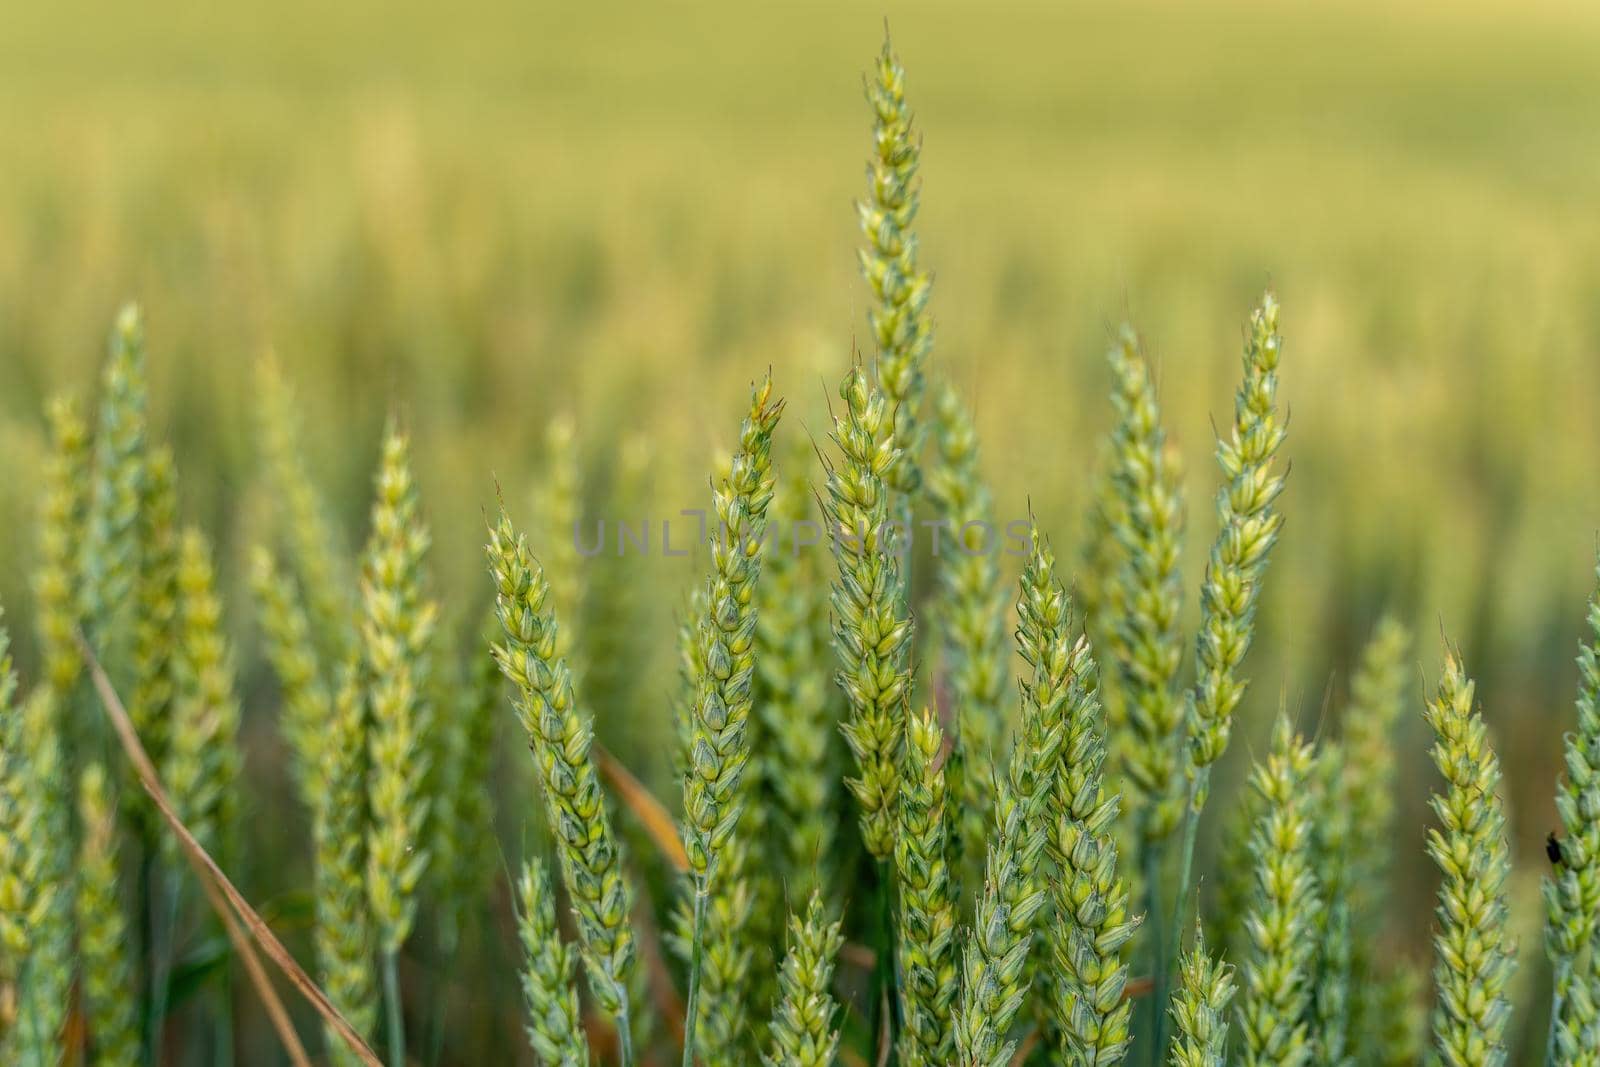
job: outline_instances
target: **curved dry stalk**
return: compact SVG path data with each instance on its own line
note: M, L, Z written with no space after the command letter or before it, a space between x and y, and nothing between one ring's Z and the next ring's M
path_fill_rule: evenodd
M197 874L210 904L218 913L253 982L289 1056L297 1067L310 1067L310 1061L269 978L240 926L240 922L295 988L364 1063L372 1067L383 1067L382 1062L276 937L271 930L177 816L119 698L89 644L79 632L77 642L92 681L114 729L147 794L171 828Z

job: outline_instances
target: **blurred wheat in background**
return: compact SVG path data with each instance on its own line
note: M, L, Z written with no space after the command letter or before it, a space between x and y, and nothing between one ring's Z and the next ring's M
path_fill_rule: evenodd
M1574 2L1376 5L944 3L885 13L844 4L569 9L305 3L214 11L166 0L123 12L40 4L8 13L0 61L0 497L0 1048L9 1063L363 1063L1186 1064L1595 1063L1600 1041L1600 609L1594 606L1600 389L1599 16ZM323 1008L263 983L250 925L145 794L97 682L123 702L171 810L327 995Z

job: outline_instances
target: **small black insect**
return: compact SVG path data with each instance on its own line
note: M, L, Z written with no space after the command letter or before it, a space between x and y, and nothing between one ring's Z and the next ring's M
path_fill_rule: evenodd
M1564 856L1561 844L1555 832L1551 831L1547 837L1546 848L1547 855L1552 865L1559 867L1564 865Z

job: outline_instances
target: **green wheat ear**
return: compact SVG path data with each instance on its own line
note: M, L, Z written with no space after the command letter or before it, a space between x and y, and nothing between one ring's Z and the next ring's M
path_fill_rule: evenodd
M1316 944L1314 964L1316 984L1311 1013L1311 1035L1317 1063L1337 1067L1349 1061L1350 986L1353 953L1350 902L1350 865L1352 850L1352 821L1342 790L1348 760L1344 747L1336 742L1324 742L1316 762L1310 787L1312 809L1317 812L1312 839L1313 870L1320 892L1313 921Z
M1048 850L1055 867L1051 888L1055 914L1048 928L1053 967L1050 1009L1069 1063L1111 1065L1120 1061L1130 1044L1130 1003L1124 996L1127 979L1126 946L1142 920L1128 913L1128 890L1119 874L1115 829L1121 796L1106 792L1102 777L1106 759L1105 720L1097 695L1098 672L1087 637L1072 638L1067 595L1053 572L1053 560L1034 532L1034 550L1024 571L1023 594L1018 603L1019 641L1033 678L1024 685L1034 703L1064 702L1066 727L1059 768L1047 804Z
M1112 399L1118 418L1112 438L1113 536L1121 551L1109 602L1121 610L1106 627L1120 677L1130 735L1124 767L1145 842L1162 840L1177 827L1183 804L1178 794L1180 742L1186 708L1175 683L1182 660L1180 551L1184 525L1184 503L1177 455L1167 446L1153 375L1134 332L1126 326L1108 357L1116 380Z
M1509 857L1498 760L1489 743L1486 726L1473 705L1474 687L1453 650L1447 649L1437 695L1428 702L1424 715L1436 738L1430 753L1447 786L1430 800L1441 826L1428 830L1428 852L1442 872L1434 977L1437 996L1433 1018L1434 1050L1448 1064L1502 1064L1506 1058L1504 1040L1510 1009L1504 993L1516 961L1507 932Z
M292 773L303 803L313 812L319 807L323 778L321 768L327 739L325 731L332 697L321 667L310 623L298 589L280 567L271 551L258 545L250 555L251 584L258 604L267 656L279 678L284 712L282 731L290 751Z
M955 888L948 862L951 819L947 810L945 768L941 763L944 736L933 713L926 709L908 721L904 776L899 797L899 829L894 846L899 896L897 941L901 1010L904 1021L899 1050L900 1061L908 1067L934 1066L949 1063L954 1050L952 1007L957 991L958 972L955 948Z
M0 623L0 979L9 985L19 981L22 961L28 957L33 932L41 920L53 887L42 864L44 857L37 846L44 839L38 823L39 812L29 778L33 768L25 743L29 738L24 710L16 704L18 684L10 652L9 631Z
M1545 943L1555 971L1552 1010L1552 1059L1559 1064L1590 1063L1600 1047L1600 962L1593 946L1600 919L1600 593L1588 604L1589 639L1581 646L1578 661L1581 677L1577 700L1576 729L1565 737L1564 756L1567 772L1555 797L1564 832L1558 844L1561 862L1543 884L1546 912ZM1591 961L1586 974L1577 968L1586 951Z
M858 776L846 780L861 809L861 834L870 854L881 861L893 856L895 816L907 702L912 682L906 661L913 628L902 593L901 562L889 522L889 476L902 456L894 442L890 408L884 394L873 387L859 365L847 374L838 392L846 410L835 417L831 436L842 456L828 468L824 511L838 569L832 592L834 645L840 662L838 678L850 711L842 730L857 764Z
M783 860L781 871L794 898L805 899L813 889L831 885L836 866L835 843L839 835L837 746L835 694L827 679L829 658L827 603L816 553L798 545L800 524L812 522L812 496L806 464L811 455L808 443L799 440L777 472L772 509L780 539L767 554L757 592L755 704L769 748L754 755L761 761L765 787L774 808L773 828Z
M868 245L858 253L862 270L873 291L874 301L868 315L879 352L877 376L891 412L893 447L904 460L885 474L891 487L901 494L913 494L920 485L921 432L919 422L924 390L924 368L932 343L932 323L926 309L932 280L917 264L918 242L911 229L920 202L919 162L921 141L913 134L911 113L905 98L905 73L886 38L866 90L874 115L873 149L868 168L868 197L857 205L860 227Z
M979 471L977 437L971 416L950 384L941 382L935 398L937 461L929 473L928 491L946 525L937 554L939 590L937 621L947 666L951 705L956 709L956 744L952 756L951 780L958 796L960 847L962 856L982 855L987 832L987 815L994 793L993 766L1006 755L1001 751L1010 652L1005 639L1005 591L996 551L981 542L995 528L992 496Z
M1221 960L1211 958L1206 951L1203 931L1197 924L1194 945L1179 963L1180 985L1170 1009L1176 1026L1176 1038L1172 1044L1169 1063L1173 1067L1227 1067L1228 1014L1234 994L1233 968Z
M521 981L528 1015L527 1033L530 1044L542 1063L555 1067L589 1067L590 1054L580 1015L578 997L574 982L575 957L571 948L562 942L555 911L555 890L542 864L535 860L527 860L518 883L518 931L526 959Z
M225 846L235 826L238 785L242 762L238 744L240 708L235 694L233 656L225 635L209 544L198 530L190 527L181 535L177 575L180 637L176 663L177 685L163 776L177 813L208 852Z
M755 389L749 413L742 426L740 446L729 471L716 490L714 502L717 524L711 540L712 573L707 583L703 614L694 625L702 669L692 681L689 766L684 785L684 843L693 875L705 883L714 877L717 855L734 833L745 803L741 785L750 755L748 730L755 657L755 597L764 548L768 507L772 499L771 440L784 403L773 397L770 377Z
M83 837L77 874L76 916L84 1005L95 1054L94 1062L112 1067L131 1067L140 1062L140 1036L135 1003L136 984L127 954L127 930L118 893L116 821L104 768L95 762L84 769L79 781L79 806Z
M1272 466L1287 433L1287 421L1277 408L1278 368L1283 341L1278 332L1278 302L1269 291L1251 316L1243 358L1243 377L1235 398L1235 414L1230 436L1218 440L1217 458L1225 479L1216 499L1220 528L1210 554L1201 595L1202 622L1196 646L1198 675L1188 733L1194 788L1190 806L1198 813L1206 799L1207 770L1225 753L1231 733L1233 714L1246 688L1237 671L1253 639L1255 610L1268 557L1284 522L1274 505L1284 486L1285 476Z
M366 853L370 819L366 786L369 765L365 695L368 688L353 657L331 702L315 767L309 768L317 783L306 791L313 799L314 890L316 927L313 941L324 990L335 1006L364 1038L372 1033L378 1017L377 977L372 963L378 935L366 891ZM360 1062L331 1028L324 1033L330 1061L342 1067Z
M159 764L165 757L170 719L177 695L180 627L180 544L175 463L170 449L162 445L150 451L138 523L141 563L136 586L136 612L133 656L134 680L128 711L147 753Z
M996 790L994 835L987 851L985 880L963 956L961 1000L956 1023L957 1056L964 1067L995 1067L1009 1062L1015 1043L1008 1036L1009 1027L1031 991L1034 974L1030 953L1048 896L1043 876L1044 851L1049 838L1046 814L1054 803L1073 708L1070 691L1075 669L1084 664L1063 654L1069 645L1070 609L1064 592L1054 577L1054 558L1036 526L1030 532L1032 551L1020 581L1018 646L1033 670L1032 680L1022 686L1021 730L1006 773Z
M586 673L579 664L584 652L574 644L574 636L584 597L585 562L578 549L578 531L582 518L581 475L576 424L569 415L560 415L551 420L545 430L546 457L543 477L533 493L533 507L542 531L540 552L551 586L551 606L557 617L570 621L562 630L557 652L572 665L575 686L582 689Z
M486 548L497 595L496 608L504 639L493 650L501 669L516 687L518 716L526 732L544 793L546 813L580 935L580 949L595 998L603 1010L618 1018L620 1032L628 1032L628 979L635 953L631 926L632 892L623 869L621 851L591 755L592 720L578 708L567 663L556 655L558 622L548 605L549 585L525 543L503 511L497 524L491 527Z
M304 591L308 615L326 685L337 685L336 673L358 644L352 620L356 618L355 582L332 523L312 481L301 450L302 427L296 411L296 400L275 358L269 355L258 363L259 433L267 483L282 506L281 535L288 550L288 565Z
M1245 997L1239 1013L1244 1042L1242 1062L1248 1067L1294 1067L1310 1063L1313 1052L1306 1019L1312 1003L1316 941L1312 920L1321 908L1320 893L1312 868L1312 813L1308 788L1314 768L1313 750L1295 735L1287 719L1281 716L1275 727L1271 751L1252 773L1251 785L1263 804L1250 845L1257 879L1253 909L1246 923L1253 950L1246 972Z
M1418 969L1408 961L1402 961L1380 980L1375 999L1373 1053L1369 1061L1382 1067L1410 1067L1422 1061L1428 1021L1422 1002L1424 980Z
M1393 854L1396 731L1403 714L1407 681L1405 659L1411 642L1408 630L1391 617L1380 622L1364 650L1351 684L1351 695L1342 726L1345 760L1341 793L1350 823L1351 840L1361 843L1348 856L1348 892L1351 944L1350 1052L1359 1062L1370 1062L1375 1055L1386 1013L1379 1002L1385 985L1375 963L1376 944L1383 927Z
M367 850L367 887L380 934L380 948L388 955L396 954L411 932L416 910L415 891L430 854L420 836L430 806L423 787L429 772L427 740L431 719L425 670L438 607L423 595L423 563L430 537L418 514L418 493L412 476L408 441L392 424L385 434L362 576L364 672L369 684L369 803L372 815Z
M761 1058L766 1067L829 1067L835 1060L840 1035L834 1025L839 1006L832 995L832 980L836 956L843 943L839 921L830 921L820 890L813 892L803 915L790 915L788 948L779 976L781 998L773 1017L769 1051Z
M52 687L39 685L19 709L14 702L15 680L0 630L0 740L4 745L0 768L0 908L0 946L7 970L14 969L16 1021L1 1048L8 1062L31 1067L54 1065L60 1059L62 1029L74 976L72 952L73 896L70 789L60 738L59 710Z
M758 779L746 773L752 747L752 688L756 667L758 595L774 481L771 462L772 437L782 415L783 402L773 395L770 377L754 387L749 411L741 426L739 448L715 487L714 500L715 526L710 541L711 568L693 625L688 726L688 764L684 782L683 841L693 882L695 921L689 938L692 968L700 948L695 1051L714 1067L747 1058L749 981L755 947L750 926L760 874L757 822L764 813L748 808Z
M83 614L93 638L102 645L102 655L120 669L125 627L118 625L129 602L140 565L137 524L146 476L146 419L147 391L143 319L137 305L127 305L120 311L113 329L95 435L93 484L83 554Z
M59 701L65 701L76 683L83 663L73 636L82 620L82 567L81 548L84 543L89 499L86 489L89 451L88 432L74 404L66 398L56 398L46 407L50 446L43 472L43 487L38 520L38 562L33 581L37 636L45 678Z

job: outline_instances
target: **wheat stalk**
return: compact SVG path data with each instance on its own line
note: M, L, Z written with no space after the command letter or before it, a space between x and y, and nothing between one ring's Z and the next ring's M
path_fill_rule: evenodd
M770 1036L770 1051L761 1057L766 1067L830 1067L834 1063L840 1036L833 1024L839 1007L831 992L835 959L843 942L838 920L830 921L820 890L810 895L805 913L790 916L788 946L779 977L781 999L775 1011Z

